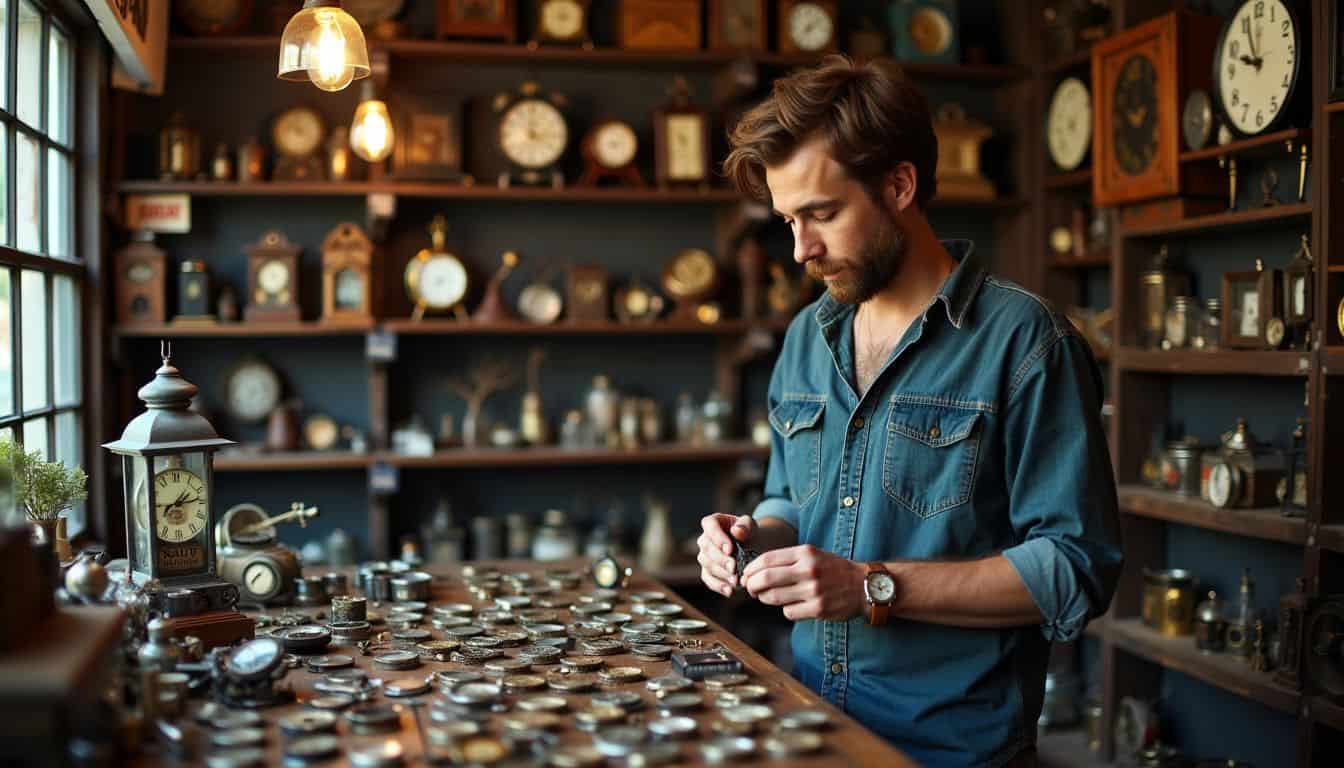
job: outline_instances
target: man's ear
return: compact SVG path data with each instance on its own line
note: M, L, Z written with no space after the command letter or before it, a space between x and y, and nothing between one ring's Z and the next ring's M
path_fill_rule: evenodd
M915 204L917 189L917 173L914 165L909 162L902 162L894 169L888 173L883 182L883 202L893 216L899 215Z

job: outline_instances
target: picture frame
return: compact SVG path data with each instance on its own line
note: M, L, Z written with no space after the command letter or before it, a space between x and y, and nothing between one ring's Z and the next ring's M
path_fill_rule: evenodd
M1271 318L1276 316L1276 297L1279 284L1276 270L1257 270L1253 271L1227 273L1223 274L1222 293L1224 317L1222 327L1223 347L1229 349L1264 349L1268 347L1265 338L1265 326Z
M399 121L391 175L398 179L410 180L457 181L465 175L464 167L463 106L461 102L448 102L447 106L431 109L410 107L403 110Z

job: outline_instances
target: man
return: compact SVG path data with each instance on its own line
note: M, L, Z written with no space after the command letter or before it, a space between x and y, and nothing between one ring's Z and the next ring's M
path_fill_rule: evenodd
M1021 288L989 275L969 241L938 241L924 213L935 192L936 143L926 100L892 65L854 63L835 55L816 67L776 81L771 97L747 113L732 131L725 171L743 191L769 201L793 231L795 259L828 290L791 322L768 392L773 439L764 500L750 516L711 515L703 519L698 551L703 583L726 596L738 586L791 619L795 673L804 683L925 765L1034 766L1034 738L1050 642L1074 639L1109 603L1122 561L1114 536L1118 500L1100 417L1102 378L1087 345L1052 307ZM733 538L764 553L735 575Z

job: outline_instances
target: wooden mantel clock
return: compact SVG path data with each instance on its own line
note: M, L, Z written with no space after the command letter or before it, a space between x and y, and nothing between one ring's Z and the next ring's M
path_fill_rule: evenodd
M1097 206L1121 205L1160 198L1221 195L1224 183L1216 172L1196 166L1183 169L1179 163L1181 105L1190 89L1208 90L1212 83L1212 61L1221 23L1217 17L1173 11L1101 41L1094 46L1091 60L1094 107L1094 159L1093 198Z
M322 281L323 308L322 319L323 323L362 325L370 323L373 317L372 300L372 262L373 244L361 228L349 221L336 226L324 239L322 247L323 276Z
M235 443L219 436L209 421L188 406L198 390L171 364L171 349L163 345L162 364L151 381L137 392L147 409L127 425L120 439L102 446L122 458L128 561L127 577L140 585L156 579L163 589L153 593L154 608L169 622L172 635L196 635L210 648L253 637L254 622L237 611L239 588L217 576L216 559L213 453Z
M259 241L246 247L249 261L248 273L249 279L248 301L244 314L246 321L279 322L297 322L301 319L298 299L300 246L289 241L284 234L274 230L264 233Z

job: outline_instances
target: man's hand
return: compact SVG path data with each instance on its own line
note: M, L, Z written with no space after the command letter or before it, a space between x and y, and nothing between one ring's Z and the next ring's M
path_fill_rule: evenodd
M701 567L701 580L709 589L729 597L738 582L735 572L736 565L732 538L745 544L756 531L756 523L749 514L738 517L727 514L711 514L702 519L702 533L697 542L699 549L697 560Z
M865 613L866 603L863 587L866 570L864 565L810 545L801 545L765 552L744 570L743 581L749 594L766 604L782 606L785 617L794 621L805 619L844 620Z

